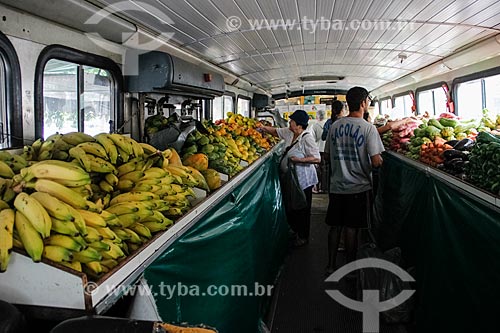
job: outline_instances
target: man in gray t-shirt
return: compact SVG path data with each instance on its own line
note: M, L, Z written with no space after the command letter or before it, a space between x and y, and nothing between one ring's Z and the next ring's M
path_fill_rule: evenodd
M325 153L329 154L331 169L329 203L326 222L331 228L329 235L329 260L327 271L332 272L335 268L335 261L337 253L337 249L342 229L346 226L346 248L348 261L353 260L356 255L358 230L369 226L372 199L372 181L371 172L373 167L379 167L382 163L381 153L385 150L376 127L364 120L363 115L370 104L370 98L367 90L361 87L354 87L348 91L346 97L349 108L349 115L336 121L329 130L325 148Z

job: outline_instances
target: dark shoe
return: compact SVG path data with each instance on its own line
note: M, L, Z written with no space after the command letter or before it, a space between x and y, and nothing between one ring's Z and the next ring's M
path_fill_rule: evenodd
M308 239L305 239L298 237L294 240L293 245L295 247L301 247L308 244Z

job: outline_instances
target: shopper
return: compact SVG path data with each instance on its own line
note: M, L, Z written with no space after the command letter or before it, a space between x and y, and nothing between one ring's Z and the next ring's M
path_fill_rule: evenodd
M317 145L320 153L321 159L321 163L318 165L316 165L317 174L318 178L318 183L313 188L313 193L322 193L325 188L327 188L327 183L328 171L326 168L326 163L323 157L324 152L325 142L322 138L323 128L326 121L325 118L325 111L321 110L316 111L317 117L316 121L311 125L310 123L308 126L308 132L310 126L311 128L310 133L312 134Z
M309 116L304 110L296 110L290 117L289 128L277 128L266 126L260 127L264 131L285 140L285 155L280 164L280 172L285 173L287 169L288 161L296 164L296 171L298 180L307 200L307 207L300 210L287 210L287 219L292 229L296 234L294 242L294 246L301 246L307 244L309 239L310 223L312 196L312 188L318 181L316 170L313 164L320 162L320 156L318 148L311 133L305 132L308 126Z
M384 150L382 142L375 126L364 120L363 115L370 104L370 98L367 90L361 87L354 87L348 91L346 97L349 110L349 115L336 121L331 127L326 142L325 153L329 154L331 168L329 204L327 214L326 223L331 226L328 238L329 258L326 272L334 272L336 256L342 230L345 226L346 235L345 244L348 263L355 259L356 254L359 228L369 228L372 202L372 168L380 167L383 161L381 155Z

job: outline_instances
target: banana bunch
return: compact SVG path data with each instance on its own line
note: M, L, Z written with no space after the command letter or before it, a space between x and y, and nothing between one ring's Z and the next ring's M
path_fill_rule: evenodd
M14 190L14 182L12 179L8 179L0 178L0 209L8 208L9 207L9 203L14 199L17 193Z
M24 157L20 155L12 154L6 151L0 151L0 177L11 178L23 168L27 167L28 163Z
M6 271L10 258L10 254L12 250L13 246L13 233L14 225L15 211L9 208L5 208L0 211L0 272Z

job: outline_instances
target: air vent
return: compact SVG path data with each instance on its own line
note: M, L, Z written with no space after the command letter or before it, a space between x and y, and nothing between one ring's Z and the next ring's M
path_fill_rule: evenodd
M330 83L336 83L337 80L338 81L342 80L346 77L342 76L330 75L318 75L316 76L309 76L299 77L300 81L335 81L335 82L327 82Z

